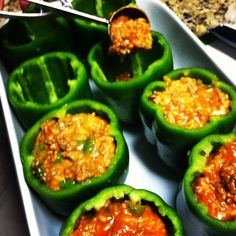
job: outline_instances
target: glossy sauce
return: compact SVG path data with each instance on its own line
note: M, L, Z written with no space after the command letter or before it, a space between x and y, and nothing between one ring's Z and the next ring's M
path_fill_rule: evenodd
M94 236L132 236L167 236L168 234L165 225L159 215L148 205L135 204L128 200L122 201L115 200L111 200L106 203L106 205L99 210L90 214L82 216L78 221L78 226L70 236L87 236L85 235Z
M208 214L213 217L220 220L236 220L236 141L221 146L217 153L212 153L208 158L206 166L203 173L203 176L197 179L193 184L193 190L195 191L198 201L208 207Z

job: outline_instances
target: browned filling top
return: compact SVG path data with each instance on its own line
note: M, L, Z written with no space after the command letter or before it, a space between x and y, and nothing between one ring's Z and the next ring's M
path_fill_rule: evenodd
M212 153L208 158L207 163L201 177L195 180L193 184L193 189L196 194L198 201L207 206L208 208L208 214L213 217L220 220L236 220L236 141L222 145L216 153Z
M129 54L133 51L137 49L151 49L152 47L152 38L150 26L149 22L144 18L142 18L132 19L126 16L121 15L112 21L110 31L111 40L112 44L109 49L109 52L112 53L119 55L124 55Z
M188 77L182 77L177 80L172 80L165 76L164 81L166 82L165 91L153 91L153 93L150 97L150 100L154 103L163 107L164 113L165 118L170 124L183 127L189 129L199 128L202 127L208 123L211 117L216 116L222 116L226 114L230 111L231 107L231 101L228 95L218 88L212 85L207 85L203 84L201 80Z
M76 115L68 114L61 118L48 120L42 124L41 129L37 137L35 145L32 154L34 157L32 168L33 174L37 177L50 188L54 190L58 190L64 188L68 185L85 181L102 174L106 171L115 155L116 149L115 139L110 134L110 126L108 122L94 113L81 113Z
M141 236L166 236L168 235L166 227L162 219L156 211L151 208L148 204L133 203L129 200L109 200L100 210L92 212L82 216L78 221L78 225L76 229L72 232L71 236L84 236L88 235L93 236L108 236L112 235L121 236L128 236L132 235Z

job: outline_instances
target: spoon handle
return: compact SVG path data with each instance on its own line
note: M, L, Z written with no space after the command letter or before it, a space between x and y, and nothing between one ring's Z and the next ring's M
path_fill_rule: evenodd
M61 6L54 3L58 3L58 1L53 2L49 2L51 3L41 0L28 0L29 2L37 4L43 6L47 7L70 14L83 19L85 20L92 21L98 23L106 24L107 25L109 24L109 20L105 18L103 18L93 15L83 12L81 12L71 8Z

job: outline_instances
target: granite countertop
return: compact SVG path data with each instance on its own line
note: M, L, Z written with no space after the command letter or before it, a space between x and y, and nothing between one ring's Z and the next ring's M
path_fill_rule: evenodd
M16 235L21 236L25 236L29 235L27 224L25 217L22 203L14 167L12 156L9 145L7 137L1 106L0 107L0 210L0 235L10 236L14 236Z

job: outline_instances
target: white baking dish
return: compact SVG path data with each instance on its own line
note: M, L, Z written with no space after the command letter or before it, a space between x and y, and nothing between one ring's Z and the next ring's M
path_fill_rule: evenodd
M164 4L157 0L137 0L137 4L144 9L151 21L152 28L164 34L171 46L173 54L175 68L197 66L209 69L216 73L222 80L236 84L236 77L232 78L231 76L233 68L236 68L236 62L223 54L217 52L212 48L205 46ZM144 188L153 191L159 195L169 204L174 207L175 205L175 198L178 186L181 180L181 176L176 176L168 169L161 162L158 158L155 147L147 143L140 128L124 126L124 133L129 147L130 157L130 162L129 173L125 183L136 188ZM31 235L36 236L54 236L58 235L63 219L55 215L44 206L34 193L31 192L25 182L19 155L19 143L21 138L24 133L17 120L12 112L7 99L5 89L7 74L0 62L0 93L2 106L8 134L13 158L15 166L21 194L29 229ZM220 62L218 66L215 63ZM214 55L213 59L210 55Z

